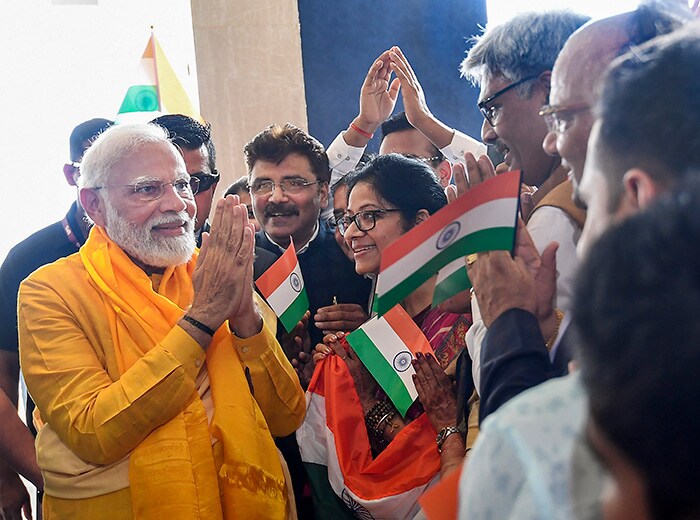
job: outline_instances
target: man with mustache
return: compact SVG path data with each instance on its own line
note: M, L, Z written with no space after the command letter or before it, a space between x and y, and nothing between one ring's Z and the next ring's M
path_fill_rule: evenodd
M18 314L21 364L26 381L42 419L37 440L38 461L45 483L44 512L46 518L101 519L162 518L288 518L293 512L290 481L272 436L287 435L297 428L304 416L304 394L274 335L275 318L252 290L254 234L245 209L235 196L220 200L201 253L196 251L194 232L196 178L189 177L183 158L161 127L154 125L129 125L110 128L98 138L82 160L79 197L84 210L94 224L87 240L79 252L34 272L20 287Z
M311 315L308 328L312 345L321 343L325 331L352 331L367 319L366 309L370 293L370 282L356 274L353 265L338 246L331 230L319 219L321 211L328 203L330 172L328 158L323 147L316 139L290 124L282 126L273 125L254 137L244 148L254 212L262 230L256 234L256 244L280 257L293 240L309 299ZM322 323L317 314L319 308L337 304L335 308L324 314Z

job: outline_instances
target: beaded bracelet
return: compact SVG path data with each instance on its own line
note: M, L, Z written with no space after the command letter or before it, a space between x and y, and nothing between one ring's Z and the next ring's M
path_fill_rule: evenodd
M379 401L369 410L365 416L365 422L368 430L375 433L378 437L382 438L382 433L378 428L380 424L388 419L389 421L395 415L396 411L390 403L386 401Z

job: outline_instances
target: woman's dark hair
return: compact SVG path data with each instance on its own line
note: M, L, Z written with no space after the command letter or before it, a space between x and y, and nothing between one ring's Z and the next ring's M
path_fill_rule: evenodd
M402 209L401 213L405 223L412 222L419 210L424 209L431 215L436 212L447 204L446 196L437 177L431 168L421 161L393 153L375 157L362 168L352 173L347 176L348 196L355 186L360 183L366 183L370 185L375 193L390 204L397 208Z

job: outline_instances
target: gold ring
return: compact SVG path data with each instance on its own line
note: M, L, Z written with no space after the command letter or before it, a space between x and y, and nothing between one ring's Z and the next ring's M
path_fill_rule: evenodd
M470 266L475 263L478 257L476 253L472 254L471 254L466 257L466 265L469 266Z

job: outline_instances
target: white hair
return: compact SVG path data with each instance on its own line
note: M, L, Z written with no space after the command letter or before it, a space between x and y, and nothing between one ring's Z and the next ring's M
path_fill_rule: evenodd
M484 80L499 75L514 83L527 77L536 77L546 71L551 70L559 53L568 37L591 18L566 10L553 10L548 11L520 13L504 23L495 26L489 25L482 35L474 36L470 41L474 43L460 67L461 74L471 81L475 86L479 86ZM522 93L529 94L530 85L524 85Z
M131 155L147 144L152 143L166 143L172 147L176 154L176 149L169 140L167 133L161 126L150 124L134 124L130 125L118 125L111 127L99 135L83 157L80 170L81 174L78 181L81 188L92 188L104 186L114 166L123 159Z
M163 268L180 265L188 262L194 253L196 246L196 240L194 234L194 219L185 211L178 212L172 211L166 214L153 217L147 222L141 225L135 224L122 217L112 205L109 200L105 200L106 212L106 219L105 230L110 239L130 256L149 266ZM181 236L165 237L152 236L152 227L173 222L184 222L184 232Z

